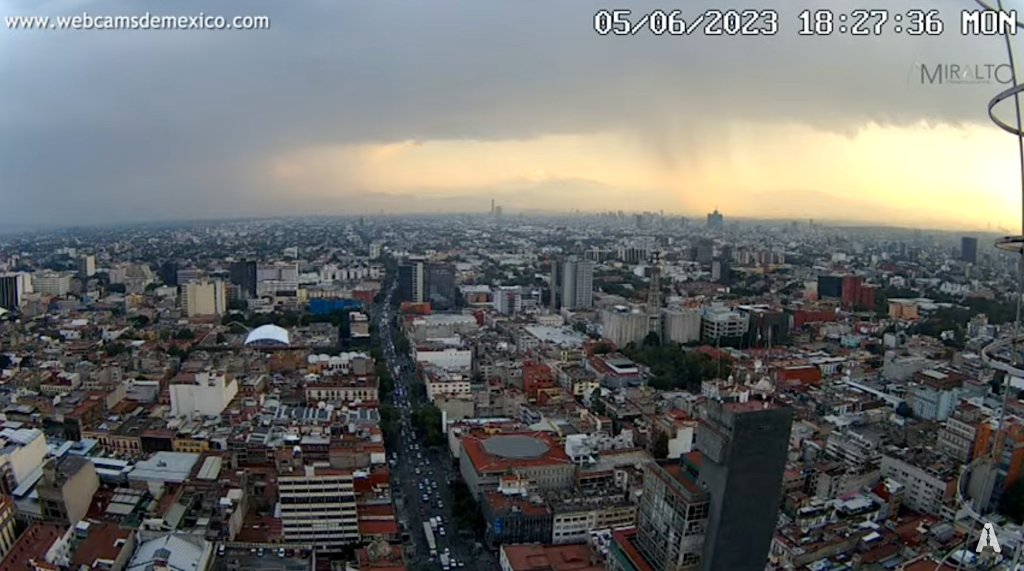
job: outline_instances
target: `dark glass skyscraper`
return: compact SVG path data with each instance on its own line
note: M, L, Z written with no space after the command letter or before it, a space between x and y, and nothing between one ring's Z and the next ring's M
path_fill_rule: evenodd
M456 290L455 267L449 263L430 263L427 270L427 282L428 300L434 309L448 309L454 306Z
M425 288L425 261L421 258L410 258L402 263L398 269L398 292L399 300L418 303L426 301Z
M0 275L0 308L8 310L18 310L22 292L22 282L18 275L13 274L7 275Z
M977 263L977 248L978 242L976 237L961 237L961 260L973 264Z
M702 571L762 571L765 567L778 516L782 494L781 487L788 449L793 410L768 401L751 401L741 403L724 403L710 401L697 433L697 446L704 456L699 475L702 490L707 490L711 498L711 509L700 567Z
M243 261L232 263L230 270L230 282L239 287L245 297L255 298L257 291L257 265L255 261Z
M843 277L834 275L823 275L818 277L818 298L841 298L843 291Z
M722 229L724 226L724 217L716 208L713 212L707 214L707 226L709 229L718 230Z

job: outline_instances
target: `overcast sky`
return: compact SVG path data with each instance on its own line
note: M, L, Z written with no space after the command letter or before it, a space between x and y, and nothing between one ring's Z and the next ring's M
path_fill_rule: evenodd
M172 14L270 15L272 28L266 31L31 31L0 28L0 224L67 224L275 214L486 211L492 197L508 209L651 209L695 215L716 207L734 216L845 218L922 226L1019 228L1021 209L1013 139L988 123L984 106L1001 85L922 85L919 66L1004 64L1003 40L960 36L960 10L975 7L970 0L889 3L893 12L922 7L939 9L947 29L937 38L896 35L890 23L881 37L800 37L798 11L825 6L837 11L863 7L863 1L760 2L780 12L779 33L771 38L600 36L593 31L594 12L611 6L587 0L450 0L168 1L0 0L0 16ZM636 13L685 4L687 16L707 7L750 6L731 2L624 2Z

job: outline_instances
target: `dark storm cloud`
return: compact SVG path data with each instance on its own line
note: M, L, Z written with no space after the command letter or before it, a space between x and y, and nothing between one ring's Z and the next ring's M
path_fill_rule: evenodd
M102 2L0 0L0 16L99 14L268 14L273 22L272 30L243 32L117 31L0 31L0 190L3 221L58 223L260 213L288 204L280 189L256 176L270 157L304 146L442 139L514 139L556 134L615 131L636 137L667 165L693 156L722 136L722 124L755 121L794 121L849 134L864 123L981 122L985 102L996 86L921 86L914 63L1000 63L1004 56L999 39L962 38L955 28L960 9L973 6L968 0L930 2L941 11L949 29L939 38L900 38L888 30L883 38L798 38L795 2L772 2L781 12L779 35L771 38L600 37L593 32L592 16L602 5L584 0L355 0L292 2ZM673 3L622 2L638 13ZM838 11L863 5L846 0L819 3Z

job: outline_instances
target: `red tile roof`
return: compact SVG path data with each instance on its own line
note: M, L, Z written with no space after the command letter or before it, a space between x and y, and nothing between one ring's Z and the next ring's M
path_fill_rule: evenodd
M60 525L43 523L35 523L24 533L17 540L0 565L0 571L23 571L31 568L29 562L33 560L43 560L46 553L56 540L64 535L66 528Z
M484 474L498 474L506 472L515 467L533 467L551 465L571 464L572 460L566 454L563 447L556 442L549 434L542 432L517 432L515 433L502 433L491 436L477 435L466 436L462 438L462 444L477 473ZM490 454L484 447L484 442L489 438L495 436L527 436L541 441L549 446L548 452L537 458L506 458Z
M653 569L632 543L637 533L635 527L634 529L622 530L613 532L613 540L623 553L631 562L637 571L653 571Z
M553 545L506 545L501 548L512 571L601 571L605 569L604 565L594 558L592 550L587 544Z
M113 561L117 559L128 539L133 531L126 529L120 529L118 525L111 523L92 523L88 531L88 536L77 547L71 560L71 568L80 568L84 566L91 569L98 566L94 565L98 559Z
M358 524L359 532L364 538L369 535L397 535L399 531L397 522L393 520L360 520Z

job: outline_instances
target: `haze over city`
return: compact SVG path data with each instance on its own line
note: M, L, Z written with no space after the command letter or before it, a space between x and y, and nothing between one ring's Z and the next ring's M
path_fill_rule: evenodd
M228 216L485 211L492 197L508 211L659 210L674 214L701 215L716 207L736 217L809 218L937 228L1016 228L1020 222L1013 140L996 130L985 118L985 105L1001 84L921 84L920 65L1002 63L1006 56L999 38L964 38L956 28L965 2L950 0L928 3L941 12L948 28L940 37L800 37L795 31L798 8L859 8L858 2L767 3L781 12L782 32L764 38L601 36L594 32L593 13L600 6L567 1L498 3L443 0L424 2L390 0L373 2L252 2L215 7L225 13L269 15L270 30L223 32L204 31L35 33L9 29L0 35L0 181L4 204L0 224L87 224ZM112 14L168 11L168 3L0 0L4 15ZM206 3L187 1L172 5L180 14L215 9ZM664 7L654 2L632 2L634 11Z
M857 1L624 0L619 6L570 0L0 0L0 571L1020 571L1024 546L1024 130L1020 112L1023 0L938 0L867 5Z

